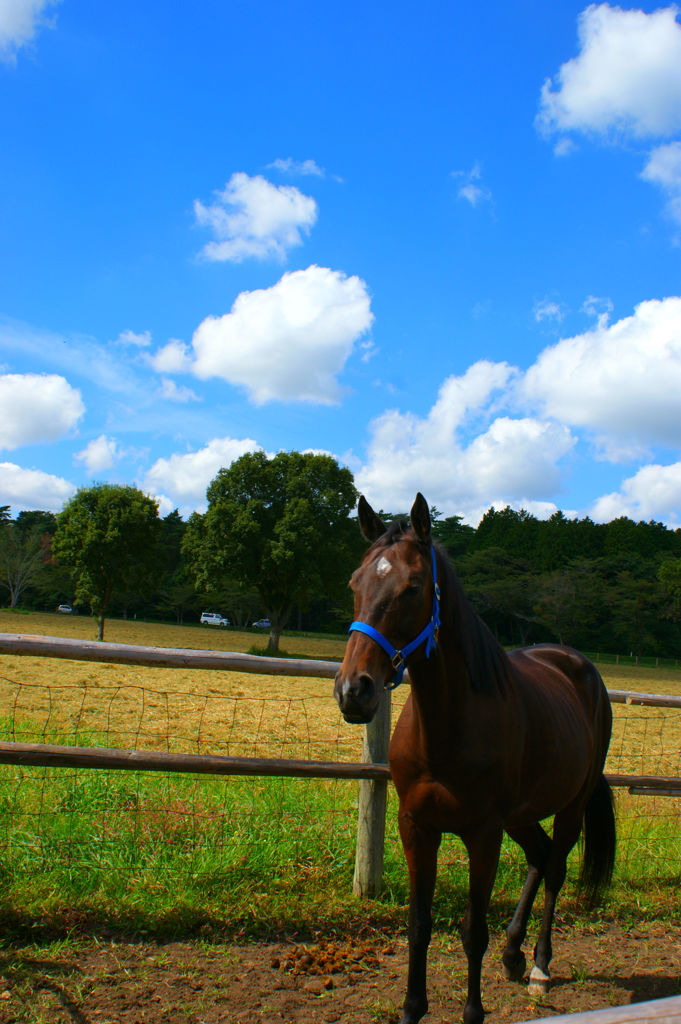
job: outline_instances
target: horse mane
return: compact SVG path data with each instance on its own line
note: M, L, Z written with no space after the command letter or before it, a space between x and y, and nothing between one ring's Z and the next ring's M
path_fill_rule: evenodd
M505 650L471 604L447 553L440 545L435 543L441 596L441 630L454 636L465 663L473 692L489 695L503 695L507 692L509 679L512 672L512 665Z
M512 665L505 650L470 603L447 552L440 544L433 542L438 564L438 578L441 594L441 634L446 633L453 637L464 659L473 692L489 695L504 695L507 691L509 678L512 672ZM397 519L390 522L378 542L385 547L391 546L410 530L410 525L405 519Z

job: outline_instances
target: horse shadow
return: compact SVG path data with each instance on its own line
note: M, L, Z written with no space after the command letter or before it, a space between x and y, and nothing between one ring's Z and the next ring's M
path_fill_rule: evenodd
M681 995L681 974L659 974L633 973L628 975L611 971L602 971L586 970L580 973L580 979L630 992L629 1003L637 1003ZM551 991L566 987L575 988L575 976L557 973L552 977Z
M13 953L8 951L0 954L0 977L10 982L13 988L27 987L33 994L42 989L50 991L57 997L72 1024L90 1024L89 1018L85 1016L69 993L67 986L74 976L83 973L74 961L67 958L37 959L21 952Z

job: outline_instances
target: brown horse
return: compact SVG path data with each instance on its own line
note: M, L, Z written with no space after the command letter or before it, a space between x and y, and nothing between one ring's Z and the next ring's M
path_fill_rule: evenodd
M480 1024L484 1017L480 988L481 964L488 942L487 914L504 830L520 845L528 861L527 879L508 931L502 960L507 978L521 980L526 972L522 945L534 899L542 879L545 885L545 902L530 978L530 991L548 991L554 903L566 876L566 859L584 827L584 853L580 880L591 902L611 878L615 851L615 826L611 792L602 772L612 729L609 697L597 669L581 654L564 646L542 645L506 653L471 607L444 552L432 542L430 514L424 497L418 494L411 511L410 521L385 525L362 497L358 509L361 531L372 544L351 580L355 603L355 618L342 665L335 680L335 695L347 722L369 722L376 711L383 688L392 688L408 657L411 692L394 730L388 757L399 798L399 826L410 877L409 964L406 996L400 1024L415 1024L427 1012L426 963L439 844L444 831L461 836L469 855L469 895L461 932L468 963L468 993L463 1017L465 1024ZM554 814L552 840L538 823Z

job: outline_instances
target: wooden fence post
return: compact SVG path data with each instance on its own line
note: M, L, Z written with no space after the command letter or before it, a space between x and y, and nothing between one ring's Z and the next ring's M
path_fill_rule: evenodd
M357 841L353 888L354 893L362 897L373 898L380 892L382 884L385 837L385 825L388 781L381 779L360 781L359 788ZM361 760L387 765L391 725L391 691L385 689L375 716L365 727Z

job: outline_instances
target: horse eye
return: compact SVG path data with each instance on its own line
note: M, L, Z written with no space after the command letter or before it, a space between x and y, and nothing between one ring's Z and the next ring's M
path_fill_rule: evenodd
M409 585L406 590L407 596L415 596L420 593L422 588L420 583L415 583Z

